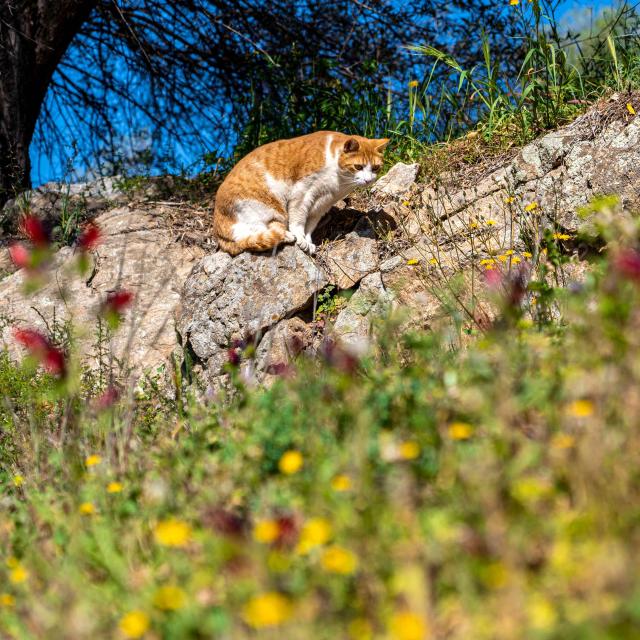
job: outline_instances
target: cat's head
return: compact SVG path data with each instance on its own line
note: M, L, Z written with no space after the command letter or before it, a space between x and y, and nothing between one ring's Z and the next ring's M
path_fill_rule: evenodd
M341 150L338 162L341 170L360 186L367 186L376 180L383 163L383 151L390 139L369 139L355 136L347 139Z

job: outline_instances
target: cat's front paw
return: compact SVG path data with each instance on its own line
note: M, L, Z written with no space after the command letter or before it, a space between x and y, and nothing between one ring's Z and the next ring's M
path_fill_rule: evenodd
M307 241L306 237L296 237L296 245L303 251L311 255L315 254L316 246L312 243Z
M283 243L293 243L297 242L297 238L296 238L295 234L289 231L286 231L286 232L283 239Z

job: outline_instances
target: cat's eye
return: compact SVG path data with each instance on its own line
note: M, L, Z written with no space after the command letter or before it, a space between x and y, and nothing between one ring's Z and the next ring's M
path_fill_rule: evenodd
M375 173L379 172L381 168L381 165L375 165L373 166L372 167L372 171Z
M358 171L360 171L365 167L361 164L356 164L354 165L353 165L355 170Z

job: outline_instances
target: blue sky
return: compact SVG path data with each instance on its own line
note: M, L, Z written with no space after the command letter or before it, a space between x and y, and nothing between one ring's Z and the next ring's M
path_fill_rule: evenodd
M53 160L40 150L33 144L31 149L32 167L32 181L35 186L51 180L66 179L77 179L83 173L82 164L77 161L68 163L76 170L70 172L70 167L62 165L59 160ZM612 2L604 2L581 0L568 0L562 2L557 12L560 23L565 22L573 29L588 28L591 19L606 7L612 6ZM183 147L172 149L172 157L176 160L170 170L177 171L184 167L189 173L189 168L197 167L199 161L204 151L212 151L222 153L229 152L226 148L216 149L216 140L220 139L220 133L212 131L209 137L208 149ZM63 135L61 143L65 144L64 140L69 140L69 148L66 155L72 156L70 141L80 137L75 126L74 114L53 106L55 119ZM145 132L141 131L134 140L123 138L123 147L150 144L149 140L145 140ZM126 130L123 125L115 128L122 131ZM123 124L125 120L123 114L121 114ZM113 114L118 114L116 109Z

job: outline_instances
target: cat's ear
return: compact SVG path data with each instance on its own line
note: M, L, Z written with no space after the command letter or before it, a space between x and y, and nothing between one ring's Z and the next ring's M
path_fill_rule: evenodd
M374 140L374 147L376 152L381 154L390 141L390 139L385 138L383 139Z
M345 143L343 149L344 153L350 153L358 151L360 146L358 141L357 140L353 138L349 138Z

